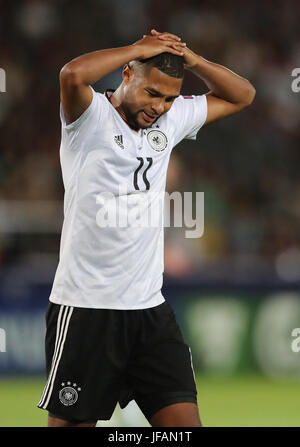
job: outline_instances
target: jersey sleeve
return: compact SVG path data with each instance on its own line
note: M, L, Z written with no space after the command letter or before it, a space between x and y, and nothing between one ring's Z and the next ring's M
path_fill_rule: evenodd
M60 118L63 129L69 131L73 131L92 123L93 122L101 122L102 118L105 113L107 109L107 100L103 94L97 92L90 86L93 95L91 103L88 107L76 120L69 124L66 124L66 122L61 102L60 104Z
M84 142L92 133L94 128L105 124L105 118L108 114L108 109L109 105L105 95L97 92L90 86L93 95L91 103L88 107L76 120L69 124L66 124L65 116L63 110L61 102L60 105L60 117L62 128L62 141L66 147L72 150L79 150L82 146Z
M205 122L207 117L207 99L205 94L201 95L179 96L175 101L171 109L174 125L175 139L176 144L183 139L191 139L195 140L198 132Z

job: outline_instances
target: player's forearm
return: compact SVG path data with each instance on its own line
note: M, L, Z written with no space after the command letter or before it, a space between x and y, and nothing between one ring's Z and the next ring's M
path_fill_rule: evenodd
M74 78L75 82L88 85L93 84L101 78L132 60L141 57L141 51L138 45L130 45L124 47L100 50L85 54L74 59L64 66L62 70L69 72Z
M255 89L249 81L226 68L218 64L213 63L206 60L202 57L194 54L192 61L192 65L186 68L202 79L210 90L217 96L225 100L234 104L248 104L253 101L255 94Z

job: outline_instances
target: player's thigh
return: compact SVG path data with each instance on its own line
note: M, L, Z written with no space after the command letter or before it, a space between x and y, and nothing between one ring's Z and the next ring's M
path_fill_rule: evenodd
M192 404L187 406L189 415L192 419L197 418L197 393L194 373L193 369L190 349L188 345L184 342L181 331L176 321L175 315L170 306L166 304L157 309L149 310L145 314L144 328L148 328L144 336L145 343L140 346L140 350L135 359L130 365L129 370L130 377L136 401L146 418L150 421L154 415L165 408L179 403ZM177 415L182 414L181 407L172 407L172 414Z
M166 406L158 411L149 419L149 423L154 427L200 427L202 426L199 415L198 407L196 403L187 403L183 402Z
M62 419L49 414L48 417L48 427L95 427L97 422L98 421L88 422L90 421L85 422L81 422L69 420Z

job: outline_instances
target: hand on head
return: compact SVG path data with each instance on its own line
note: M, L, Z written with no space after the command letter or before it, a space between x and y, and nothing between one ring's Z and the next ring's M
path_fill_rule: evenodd
M169 52L179 56L183 56L186 43L181 42L181 38L173 34L167 32L161 33L152 28L151 35L144 35L142 39L136 42L134 45L139 45L142 50L143 57L141 58L146 59L152 57L163 52Z

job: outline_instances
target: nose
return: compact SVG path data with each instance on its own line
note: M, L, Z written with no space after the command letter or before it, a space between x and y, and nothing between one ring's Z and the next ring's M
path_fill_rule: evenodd
M155 114L160 115L164 113L165 106L164 99L160 98L156 98L156 100L152 103L152 107L151 107Z

